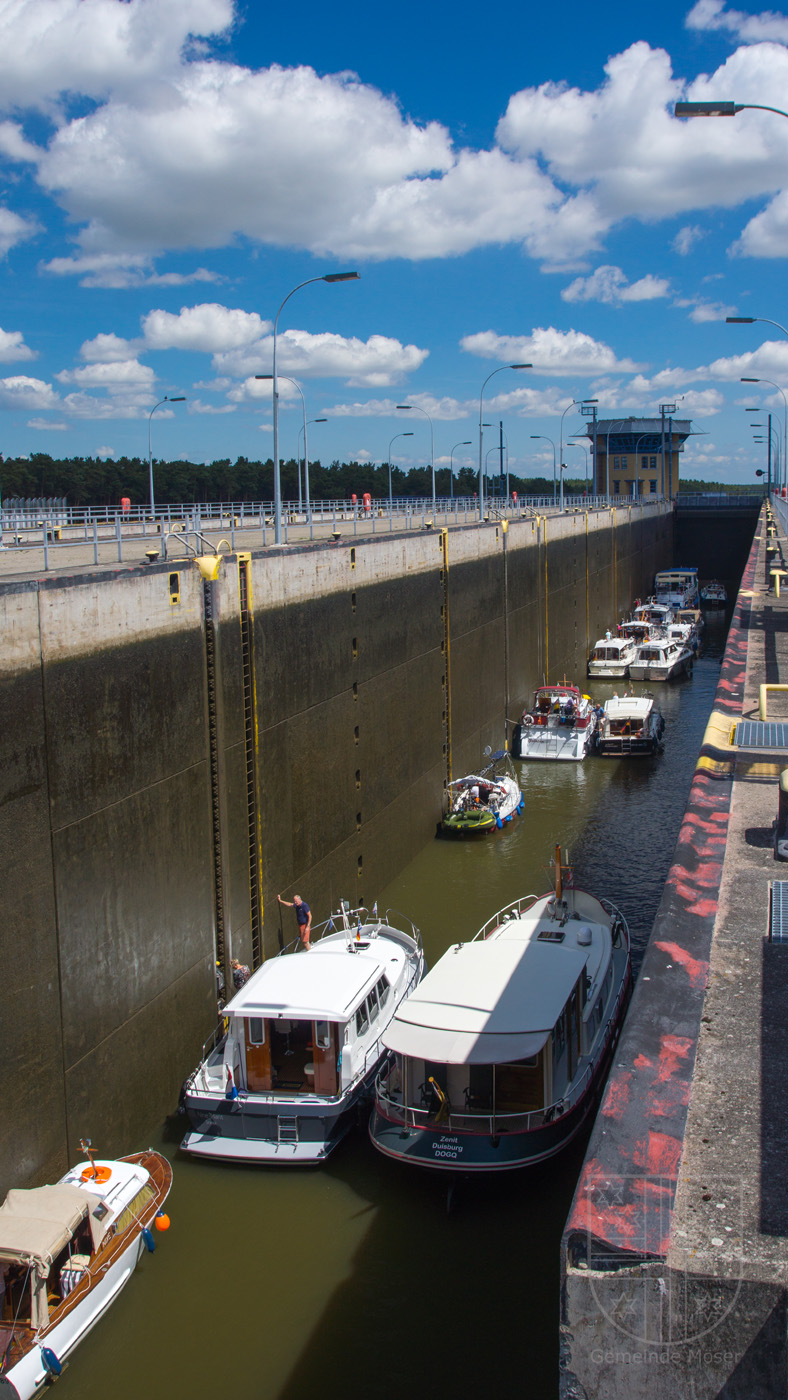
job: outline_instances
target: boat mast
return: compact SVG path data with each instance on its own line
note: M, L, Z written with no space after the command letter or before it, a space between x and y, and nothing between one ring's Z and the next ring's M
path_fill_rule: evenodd
M559 843L555 847L555 892L556 900L560 901L563 895L562 882L561 847Z

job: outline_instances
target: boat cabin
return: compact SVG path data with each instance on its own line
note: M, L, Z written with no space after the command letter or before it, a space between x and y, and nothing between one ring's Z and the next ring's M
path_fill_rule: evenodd
M566 1094L575 1077L580 1057L589 1052L602 1022L602 1011L613 982L610 938L580 922L563 929L555 924L532 930L516 914L509 925L494 938L452 946L399 1009L384 1037L385 1045L395 1052L396 1063L388 1082L388 1092L415 1121L451 1122L454 1128L478 1128L478 1116L492 1120L503 1131L520 1123L524 1115L543 1114Z
M585 722L583 716L588 709L587 699L575 685L544 685L536 689L530 716L537 726L547 727L552 724L571 725ZM530 712L526 711L523 720Z
M698 568L678 568L658 572L655 577L655 594L658 602L663 602L676 607L692 606L698 599Z
M248 1094L336 1097L367 1067L367 1057L378 1049L382 1013L390 1014L389 999L406 963L404 950L387 940L366 936L358 938L351 932L322 939L308 954L290 954L272 959L254 973L224 1010L230 1024L218 1068L219 1088L245 1090Z

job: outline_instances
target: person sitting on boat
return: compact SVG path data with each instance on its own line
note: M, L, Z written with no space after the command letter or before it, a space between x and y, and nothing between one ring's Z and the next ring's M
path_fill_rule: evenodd
M572 697L568 696L562 704L561 719L561 723L566 725L571 724L574 717L575 707Z
M471 805L480 805L480 788L478 783L473 783L470 788L470 797Z
M304 951L310 951L311 911L310 907L299 894L294 894L293 901L286 901L278 894L278 903L295 909L299 935Z

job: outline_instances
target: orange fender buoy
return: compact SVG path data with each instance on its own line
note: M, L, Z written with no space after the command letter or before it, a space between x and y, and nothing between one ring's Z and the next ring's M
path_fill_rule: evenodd
M156 1215L154 1222L156 1230L164 1232L170 1228L170 1219L168 1215L162 1212Z

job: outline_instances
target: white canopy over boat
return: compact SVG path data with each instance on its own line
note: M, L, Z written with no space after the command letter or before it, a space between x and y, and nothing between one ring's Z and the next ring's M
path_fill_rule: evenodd
M383 1038L386 1047L407 1057L449 1064L503 1064L539 1054L587 963L589 955L572 948L522 941L522 933L517 939L473 942L452 947L399 1008Z
M285 1018L296 1016L303 1020L345 1021L368 988L374 985L389 963L398 960L398 949L391 941L381 939L379 944L364 928L360 944L355 941L355 930L348 930L346 938L316 943L308 954L275 957L265 962L234 996L222 1012L226 1016ZM348 946L360 949L349 956Z
M45 1281L48 1277L52 1262L71 1240L87 1214L94 1248L98 1247L105 1232L108 1214L101 1198L78 1186L57 1184L28 1189L11 1189L0 1209L0 1261L27 1263L33 1270L36 1282L33 1291L33 1326L45 1326L49 1320Z

